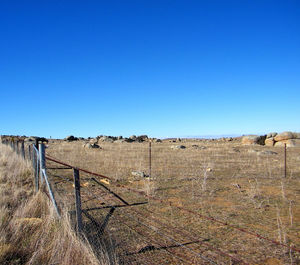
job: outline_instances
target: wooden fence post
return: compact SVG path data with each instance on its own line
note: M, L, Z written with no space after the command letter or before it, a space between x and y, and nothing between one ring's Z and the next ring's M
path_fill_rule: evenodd
M80 181L79 170L75 168L73 169L74 181L74 186L75 186L74 190L75 194L75 199L76 213L77 229L78 233L81 233L83 228L82 219L81 199L80 190Z
M28 159L31 160L32 160L31 146L29 143L28 148Z
M24 141L21 141L21 154L23 158L24 160L25 158L25 152Z
M284 178L288 177L287 176L287 167L286 162L287 158L286 160L287 156L287 147L285 142L284 145Z
M32 147L32 163L34 171L35 181L35 187L37 193L39 190L39 167L38 158L38 154L35 149L36 148Z
M149 142L149 177L151 180L151 173L152 167L152 163L151 150L152 152L151 147L151 142Z
M16 143L16 153L19 154L19 140L17 140Z
M43 143L39 143L39 150L40 166L40 172L41 186L43 183L43 175L42 170L45 169L46 169L45 162L45 145Z

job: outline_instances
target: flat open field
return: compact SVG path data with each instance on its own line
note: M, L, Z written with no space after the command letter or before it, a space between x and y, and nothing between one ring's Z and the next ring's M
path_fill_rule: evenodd
M287 177L283 179L284 173L284 148L257 145L244 146L237 140L231 141L187 140L177 143L166 141L159 143L152 143L151 154L151 178L135 177L130 172L137 171L149 172L149 143L112 143L100 142L101 149L84 148L85 141L66 142L61 140L50 140L45 154L71 165L104 175L111 179L108 184L98 177L80 173L81 179L82 208L90 215L89 219L84 216L85 228L89 233L90 241L96 244L104 230L109 234L119 256L121 264L276 264L300 264L300 148L287 148ZM72 170L63 169L53 162L47 161L48 173L59 198L58 202L73 205ZM94 233L96 221L100 224L101 235ZM120 197L119 199L96 182L103 184ZM185 145L186 149L171 149L175 145ZM128 204L126 207L109 207Z

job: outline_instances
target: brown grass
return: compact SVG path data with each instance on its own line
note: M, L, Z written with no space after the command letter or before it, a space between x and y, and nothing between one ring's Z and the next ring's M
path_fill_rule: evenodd
M0 144L0 264L13 264L17 265L28 264L63 264L67 265L74 264L111 264L108 258L108 254L103 251L102 259L98 260L93 253L90 247L86 242L79 240L71 228L68 216L64 215L62 219L58 219L48 198L43 191L34 195L33 188L33 178L30 163L22 159L12 152L9 147Z
M120 184L143 191L167 202L171 202L175 205L182 206L205 215L210 216L237 226L246 228L267 237L292 246L300 246L300 188L299 148L288 148L288 177L283 180L283 148L260 146L243 146L237 141L230 142L220 141L192 141L180 142L188 148L181 150L174 150L170 148L174 143L166 142L152 144L152 180L136 180L131 175L131 171L138 170L148 173L148 143L99 143L103 149L87 149L83 147L83 141L69 143L62 141L53 141L49 143L48 154L72 165L83 168L109 176L113 179L109 186L129 202L144 201L141 197L120 188L115 184ZM268 264L268 260L276 260L282 264L296 264L300 262L299 253L280 247L218 224L185 213L174 208L150 200L149 204L135 209L141 210L146 216L148 210L153 211L160 220L189 231L194 235L204 238L208 238L210 244L231 254L239 257L251 264ZM90 192L96 193L96 189L91 185L82 191L83 197L90 201L83 207L94 207L100 203L98 199L90 200ZM229 260L223 257L213 255L211 251L201 249L203 254L211 255L218 263L229 264ZM101 195L101 203L108 205L113 204L112 198ZM70 171L57 171L53 170L51 175L71 176ZM188 240L172 232L168 232L180 242ZM259 153L266 150L276 151L278 155L266 155ZM56 189L64 190L67 184L57 184ZM89 176L83 173L82 178L87 180ZM132 240L123 243L134 244ZM194 148L195 144L204 148ZM157 239L157 235L152 235L153 239ZM121 233L116 235L121 238ZM116 227L111 229L117 231Z

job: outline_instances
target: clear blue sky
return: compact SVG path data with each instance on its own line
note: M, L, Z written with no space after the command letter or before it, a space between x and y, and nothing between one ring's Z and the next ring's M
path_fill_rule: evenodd
M147 134L154 137L260 133L287 130L300 131L300 1L284 0L280 1L248 0L229 1L225 0L187 1L166 0L132 1L0 1L0 77L1 99L0 134L35 135L61 137L71 134L79 136Z

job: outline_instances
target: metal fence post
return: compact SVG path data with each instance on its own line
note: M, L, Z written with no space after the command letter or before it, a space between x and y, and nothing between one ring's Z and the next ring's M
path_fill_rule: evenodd
M83 228L82 219L81 199L80 190L80 181L79 170L75 168L73 170L74 179L74 183L75 189L74 187L75 197L76 217L77 225L77 230L80 234L81 233Z
M41 186L43 183L43 175L42 170L46 168L45 163L45 145L43 143L39 143L39 150L40 166L40 172Z

